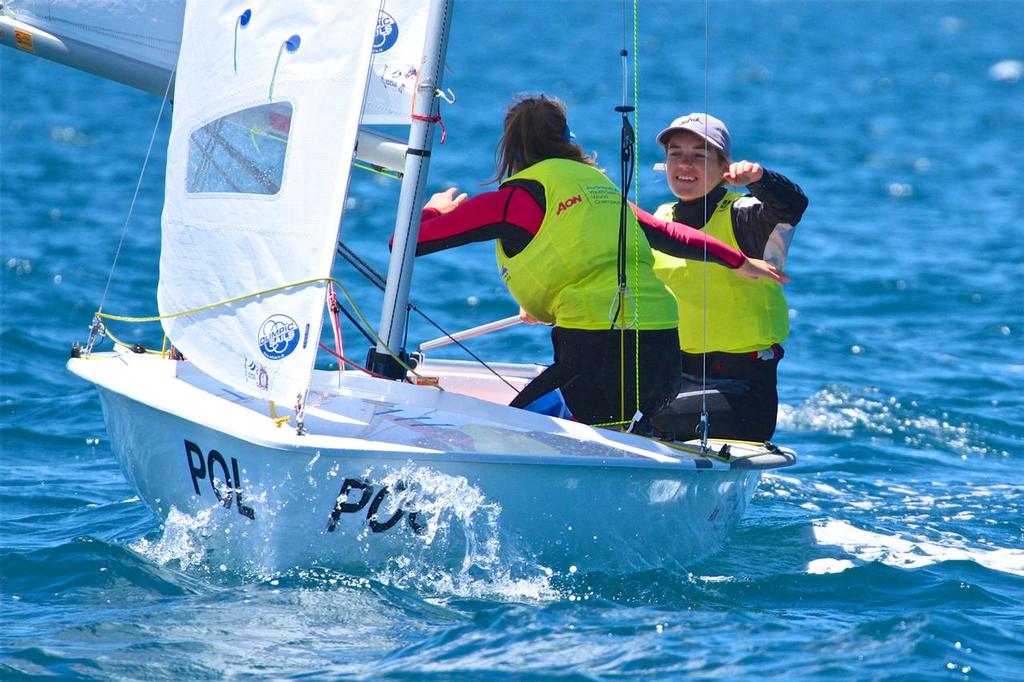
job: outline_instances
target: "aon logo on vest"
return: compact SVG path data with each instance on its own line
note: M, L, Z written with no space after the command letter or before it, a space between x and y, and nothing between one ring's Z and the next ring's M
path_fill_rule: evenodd
M556 213L556 216L561 214L565 210L569 208L582 201L581 195L577 195L559 203Z

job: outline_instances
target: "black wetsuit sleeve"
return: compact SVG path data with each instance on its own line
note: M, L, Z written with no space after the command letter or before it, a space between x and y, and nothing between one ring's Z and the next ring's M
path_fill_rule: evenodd
M759 259L764 257L765 247L772 232L779 224L797 225L808 205L808 200L800 187L781 174L766 169L760 181L748 185L747 189L755 201L751 201L746 197L740 199L732 206L732 215L734 231L740 249L748 256Z

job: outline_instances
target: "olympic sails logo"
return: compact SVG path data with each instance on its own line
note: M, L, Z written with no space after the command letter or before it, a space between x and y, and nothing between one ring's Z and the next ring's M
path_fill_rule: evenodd
M374 54L384 52L393 47L397 41L399 36L399 26L393 17L386 12L380 11L378 17L376 32L372 51Z
M275 314L266 319L262 324L259 330L258 342L260 350L265 357L272 360L282 359L294 351L298 344L300 335L298 326L292 318L281 314Z

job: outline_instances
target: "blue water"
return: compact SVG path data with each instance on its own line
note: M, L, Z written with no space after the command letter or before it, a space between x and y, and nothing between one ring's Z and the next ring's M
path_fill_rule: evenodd
M757 160L798 180L812 200L791 252L793 331L781 369L782 412L777 440L800 451L797 466L765 477L743 522L722 551L684 573L542 575L517 581L459 574L425 584L393 575L346 575L309 565L278 573L222 565L202 552L202 533L185 518L162 527L135 495L114 461L95 392L63 369L70 343L81 339L102 295L159 109L159 98L0 48L0 438L0 678L42 675L89 678L517 678L620 679L791 676L806 679L1020 679L1024 662L1024 236L1020 162L1024 141L1024 2L713 2L710 11L707 107L731 126L736 157ZM502 111L514 92L539 90L565 98L577 138L617 177L620 3L463 2L456 11L446 79L459 101L442 109L449 137L433 157L431 190L454 184L474 193L489 174ZM649 208L666 199L653 136L673 116L705 108L703 3L641 5L640 197ZM476 246L418 261L414 298L453 331L503 317L516 310L494 272L492 246ZM138 316L154 313L166 123L164 119L105 304L107 311ZM362 172L354 180L344 240L383 270L396 185ZM550 350L543 330L521 327L474 341L472 349L491 358L543 362ZM341 264L337 270L374 320L380 297ZM158 345L157 330L124 328L123 337ZM429 339L438 333L417 319L412 338Z

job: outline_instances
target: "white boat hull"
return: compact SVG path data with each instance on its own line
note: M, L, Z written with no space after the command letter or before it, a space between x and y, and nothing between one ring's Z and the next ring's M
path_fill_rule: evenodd
M227 564L275 569L316 565L357 572L431 564L458 570L523 559L559 571L571 568L617 572L686 566L715 550L743 515L763 469L793 463L792 453L725 463L690 455L643 438L596 429L428 387L319 372L318 407L308 410L308 435L298 436L288 424L277 428L259 401L214 388L186 363L116 352L70 361L71 370L97 384L113 449L128 479L161 520L174 512L206 518L206 544ZM501 391L478 379L482 391ZM473 380L448 376L452 385Z

